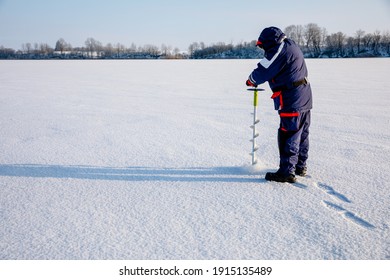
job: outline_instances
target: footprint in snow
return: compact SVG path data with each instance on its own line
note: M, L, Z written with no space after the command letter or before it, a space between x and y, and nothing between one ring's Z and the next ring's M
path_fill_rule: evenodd
M313 185L321 190L326 193L334 197L343 202L351 203L351 201L344 195L335 191L331 186L321 183L313 183Z
M359 217L355 214L334 203L327 201L323 200L325 201L322 201L323 205L329 209L334 211L341 215L341 216L347 220L352 222L362 227L367 229L371 229L375 228L373 225L363 219Z

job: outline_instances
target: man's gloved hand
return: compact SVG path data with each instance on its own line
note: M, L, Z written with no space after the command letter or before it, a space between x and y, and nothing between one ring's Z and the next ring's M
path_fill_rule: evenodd
M252 83L249 79L246 81L246 85L249 86L253 87L257 87L257 85Z

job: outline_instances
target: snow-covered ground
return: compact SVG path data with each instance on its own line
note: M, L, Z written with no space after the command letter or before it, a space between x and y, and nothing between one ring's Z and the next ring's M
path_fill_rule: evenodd
M390 141L389 59L338 59L334 60L307 60L314 96L314 108L312 112L311 143L308 178L300 178L297 184L268 183L263 179L266 172L278 168L278 156L276 137L279 119L274 110L268 85L259 98L259 163L256 169L250 169L252 95L246 89L244 82L256 64L256 60L167 61L0 61L0 259L390 259Z

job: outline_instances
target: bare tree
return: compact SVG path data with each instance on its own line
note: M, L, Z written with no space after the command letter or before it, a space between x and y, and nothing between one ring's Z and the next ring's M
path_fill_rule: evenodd
M5 48L5 47L1 45L0 48L0 58L11 58L15 56L15 50L14 50L10 48Z
M49 45L45 43L41 43L39 46L40 52L42 55L48 55L53 52L53 50Z
M193 42L193 43L189 45L188 50L190 56L191 56L195 53L194 52L200 49L200 47L199 43L195 42Z
M346 54L350 57L354 57L356 56L355 51L355 39L352 37L347 37L346 40L346 49L348 53Z
M38 43L34 43L34 48L33 53L37 55L39 54L39 44Z
M143 47L143 51L144 53L153 57L157 57L159 55L159 51L158 47L155 46L150 44L148 44Z
M31 43L25 43L24 45L23 43L21 48L23 53L26 54L31 54L32 48L32 47Z
M93 38L87 38L86 42L85 40L85 45L88 52L90 58L98 56L101 56L101 53L103 49L102 44L102 43L98 41Z
M380 31L376 30L373 34L372 44L372 48L371 48L373 52L374 55L378 55L379 54L379 50L381 38Z
M304 37L303 39L304 28L300 25L291 25L287 27L286 27L284 31L284 32L288 38L292 39L298 46L303 46L304 44Z
M133 53L137 52L137 48L136 44L132 43L129 49L127 50L131 53Z
M120 59L121 55L125 52L125 46L119 43L118 42L115 46L115 51L118 59L119 57Z
M373 40L373 35L370 33L367 34L363 36L365 37L362 38L362 42L366 52L367 51L368 51Z
M324 30L320 28L317 24L313 23L310 23L305 26L304 37L306 40L306 46L311 52L313 57L319 57L321 53L322 37L323 39L322 33L323 35Z
M111 57L113 56L115 52L114 48L111 43L109 43L105 46L104 51L104 53L106 57Z
M331 55L334 54L338 57L343 57L345 53L344 50L346 35L341 32L337 32L339 33L334 33L329 36L327 36L327 42L326 40L327 46L327 48Z
M387 31L383 33L381 40L382 49L389 55L390 55L390 32L388 31Z
M173 49L173 52L174 58L177 58L175 59L179 58L180 54L180 49L176 47Z
M161 47L161 52L163 56L168 57L171 55L172 50L172 46L169 46L168 44L168 46L164 44L162 44Z
M61 55L66 51L70 51L72 47L71 46L71 45L66 42L63 38L61 38L56 42L55 49L53 50L58 51L62 54Z
M356 30L355 36L357 49L357 53L360 53L361 51L361 49L362 39L365 33L366 32L360 29L357 32Z

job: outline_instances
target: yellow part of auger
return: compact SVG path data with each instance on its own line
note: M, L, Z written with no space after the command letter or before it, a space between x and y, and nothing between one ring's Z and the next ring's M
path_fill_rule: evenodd
M256 88L254 91L254 102L253 103L256 108L258 104L258 91Z

